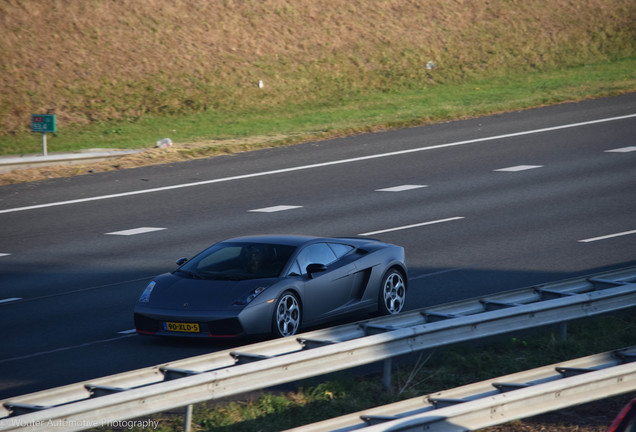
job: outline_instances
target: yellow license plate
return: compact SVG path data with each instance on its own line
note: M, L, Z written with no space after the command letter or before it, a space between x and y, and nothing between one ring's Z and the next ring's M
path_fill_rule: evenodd
M164 328L166 331L181 332L186 332L195 333L200 331L199 324L197 323L188 323L168 322L164 322Z

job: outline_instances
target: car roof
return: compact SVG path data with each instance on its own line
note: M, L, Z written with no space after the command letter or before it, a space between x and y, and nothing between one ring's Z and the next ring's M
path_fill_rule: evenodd
M287 235L271 234L269 235L256 235L231 238L223 241L223 243L234 242L249 243L251 242L256 243L277 244L295 246L300 246L307 243L315 241L341 241L346 243L358 245L362 243L366 243L373 240L368 239L346 238L336 238L301 235Z

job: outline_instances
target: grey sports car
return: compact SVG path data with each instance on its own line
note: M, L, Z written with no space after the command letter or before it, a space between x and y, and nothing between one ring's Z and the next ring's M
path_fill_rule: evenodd
M189 260L184 258L177 261L178 267L175 271L155 277L143 291L134 309L135 326L138 334L223 338L256 335L279 337L295 335L302 327L318 325L357 312L396 314L403 310L407 288L407 270L403 248L375 240L355 238L327 238L285 235L270 235L233 238L213 245Z

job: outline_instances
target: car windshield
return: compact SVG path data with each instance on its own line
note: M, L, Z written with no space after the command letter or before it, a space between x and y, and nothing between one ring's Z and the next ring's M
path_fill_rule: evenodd
M231 280L242 280L262 278L272 278L279 277L285 265L296 248L293 246L272 244L228 242L216 244L199 254L175 271L188 277L206 279Z

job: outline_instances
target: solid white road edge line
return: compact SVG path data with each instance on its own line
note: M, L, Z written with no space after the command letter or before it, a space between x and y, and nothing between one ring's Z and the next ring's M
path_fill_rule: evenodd
M297 171L349 163L412 153L431 150L472 144L541 133L602 123L627 119L636 117L636 113L628 115L569 124L558 126L487 137L411 149L352 158L294 167L248 174L175 185L128 192L64 201L0 210L0 214L66 205L117 198L164 191L211 184L251 178Z
M411 281L426 278L428 277L432 277L452 272L459 271L466 269L466 267L459 267L457 268L453 268L442 270L435 272L431 273L427 273L412 277L409 277L409 281Z
M33 353L11 358L3 359L0 360L0 364L12 361L17 361L49 354L52 354L69 350L91 346L97 344L111 342L119 340L130 337L137 336L134 334L127 334L120 336L116 337L107 339L97 340L80 344L71 346L63 347L55 349Z

